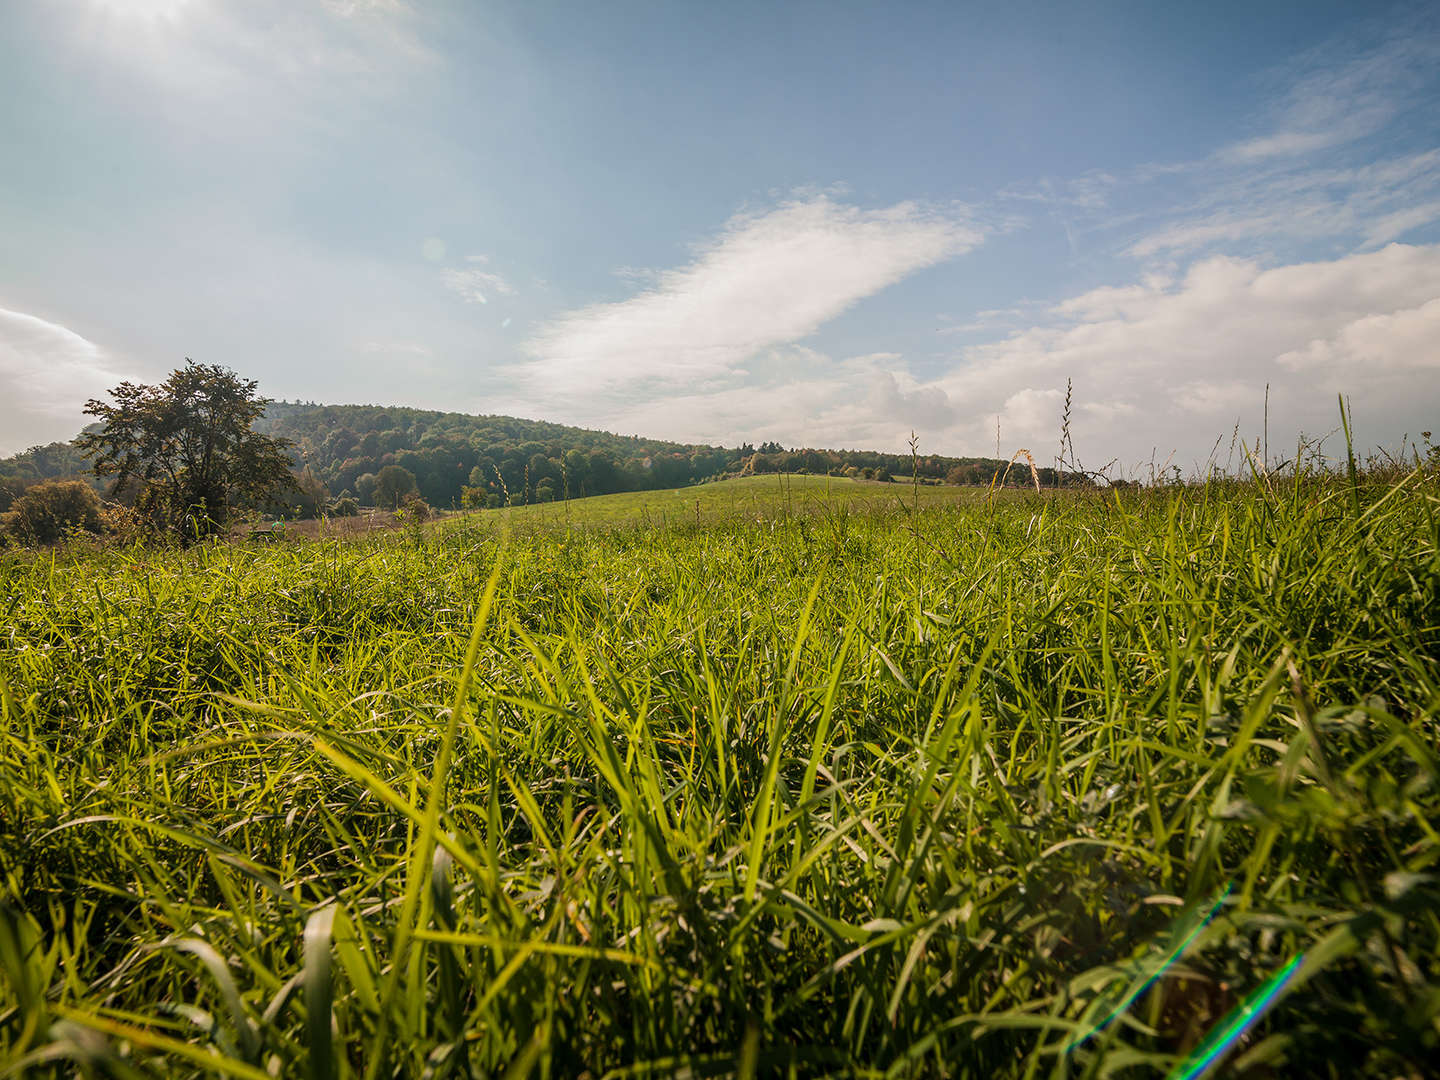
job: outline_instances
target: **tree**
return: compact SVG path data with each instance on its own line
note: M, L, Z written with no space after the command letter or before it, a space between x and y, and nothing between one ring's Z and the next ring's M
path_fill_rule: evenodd
M116 477L111 493L119 497L134 488L136 508L154 530L175 530L184 540L221 531L235 505L257 501L293 484L286 440L267 437L252 429L271 400L258 396L255 382L219 365L199 364L187 358L185 367L174 370L164 383L154 386L123 382L110 392L114 405L92 398L83 411L99 420L99 429L80 435L74 444L93 461L96 475Z
M378 506L390 509L398 508L406 497L416 492L417 487L415 475L407 469L396 465L388 465L379 470L374 491L374 498Z
M355 491L360 501L364 504L372 504L378 479L374 472L365 472L357 477L355 481Z
M310 518L317 517L325 511L330 498L329 490L310 467L306 466L300 473L296 481L298 490L297 501L301 517Z

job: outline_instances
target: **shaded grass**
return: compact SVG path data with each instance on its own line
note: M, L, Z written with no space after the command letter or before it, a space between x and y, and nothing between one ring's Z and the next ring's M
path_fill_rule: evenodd
M3 555L5 631L0 647L1 1060L32 1069L120 1075L901 1075L1150 1075L1176 1065L1245 994L1304 952L1279 1004L1231 1056L1233 1069L1323 1076L1422 1073L1438 1048L1436 709L1440 699L1436 500L1433 482L1417 476L1390 487L1318 482L925 506L716 502L714 513L565 516L561 506L449 521L423 533L311 544ZM1099 1034L1083 1037L1153 974L1195 912L1206 910L1231 891L1174 968Z

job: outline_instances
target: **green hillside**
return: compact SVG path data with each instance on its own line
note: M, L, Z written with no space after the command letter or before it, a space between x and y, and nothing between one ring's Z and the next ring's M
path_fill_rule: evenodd
M419 494L435 507L527 505L594 495L679 488L742 473L909 476L914 472L927 481L987 485L1004 464L993 459L883 453L875 451L802 448L787 449L774 442L734 447L679 443L496 415L477 415L369 405L335 405L271 401L258 429L289 440L305 513L315 513L330 499L351 493L364 505L374 504L379 473L388 466L406 470ZM23 489L46 479L90 478L88 462L69 443L52 443L0 461L0 511ZM1028 470L1012 472L1010 482L1018 486L1029 482ZM1053 471L1041 469L1042 483L1054 483Z

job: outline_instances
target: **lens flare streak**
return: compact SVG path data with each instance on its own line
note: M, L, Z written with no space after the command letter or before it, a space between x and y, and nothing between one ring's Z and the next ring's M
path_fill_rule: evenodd
M1231 1047L1250 1027L1254 1025L1273 1004L1303 959L1303 954L1298 954L1283 968L1256 990L1213 1031L1190 1058L1169 1075L1168 1080L1194 1080Z
M1077 1037L1065 1046L1064 1051L1068 1052L1089 1039L1107 1026L1118 1016L1127 1010L1131 1004L1149 988L1182 955L1202 929L1211 921L1233 889L1233 882L1228 885L1206 914L1161 963L1148 979L1126 996L1111 1012L1106 1018L1083 1035Z

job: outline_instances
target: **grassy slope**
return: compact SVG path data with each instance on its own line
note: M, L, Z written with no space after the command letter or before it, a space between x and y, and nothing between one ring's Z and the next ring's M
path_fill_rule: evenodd
M642 1063L725 1073L794 1063L800 1072L998 1076L1173 1065L1245 993L1303 952L1304 962L1237 1060L1298 1075L1418 1075L1440 1047L1436 710L1440 702L1436 496L1420 487L1362 493L1363 520L1339 485L1269 493L1230 488L1106 501L1088 496L802 515L759 499L774 478L757 479L748 512L692 520L687 489L673 515L646 510L650 525L563 529L525 524L564 507L514 511L504 549L487 513L428 532L343 543L4 557L7 635L1 640L0 863L7 914L0 922L0 1057L84 1056L167 1074L496 1074L512 1063L561 1077ZM1063 1051L1146 977L1228 884L1227 902L1185 953L1186 980L1168 978L1092 1041ZM492 572L496 598L467 661L467 644Z
M892 510L915 503L917 490L910 483L869 481L845 478L789 474L776 474L736 478L681 488L614 494L541 504L484 512L484 517L505 519L514 525L547 524L586 525L696 523L698 513L700 524L738 517L769 518L782 513L824 515L842 509L853 511ZM917 488L920 507L971 501L985 497L985 489L923 484Z

